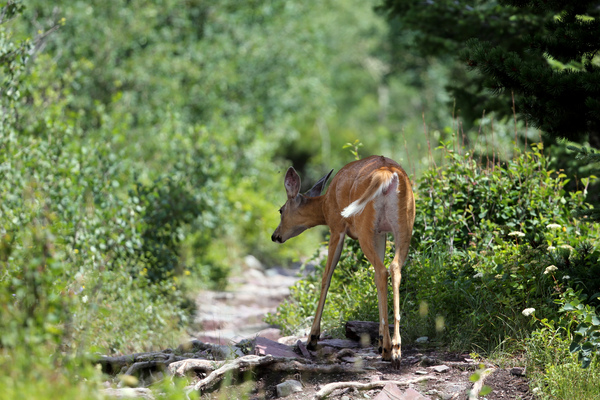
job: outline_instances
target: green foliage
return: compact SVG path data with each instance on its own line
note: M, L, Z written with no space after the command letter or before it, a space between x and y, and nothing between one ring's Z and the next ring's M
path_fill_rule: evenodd
M561 307L560 311L567 313L564 319L571 319L571 325L577 323L573 331L573 338L570 347L570 351L577 354L582 367L588 368L593 359L597 360L600 355L600 320L594 308L584 302L588 296L581 296L580 292L575 293L572 288L568 288L564 295L560 301ZM600 295L600 291L593 296L597 299Z
M501 344L527 337L533 328L522 311L530 307L548 318L558 318L558 308L554 302L555 297L569 286L579 289L584 281L593 292L597 280L591 279L598 265L598 253L587 243L598 235L594 226L582 223L574 217L573 210L584 205L582 192L568 193L563 189L566 182L562 174L546 170L547 160L541 152L541 146L536 144L531 152L523 152L501 165L482 166L469 153L459 154L445 147L447 164L424 174L416 188L416 205L417 213L410 260L404 268L401 289L402 318L401 324L404 340L426 335L458 349L478 348L491 351ZM323 320L326 327L338 327L347 319L376 318L377 303L371 269L355 245L344 251L334 275ZM324 259L315 272L297 284L288 303L284 303L269 321L296 330L312 315L316 302L319 275L323 268Z
M488 113L494 111L501 117L510 117L517 111L528 123L540 128L551 138L566 137L576 141L585 141L589 135L590 140L597 148L598 116L598 41L600 27L597 1L562 0L549 2L509 0L459 1L439 1L431 2L396 0L386 0L378 9L387 14L397 36L406 36L408 30L413 37L412 42L404 43L404 47L423 57L433 56L448 61L452 85L447 85L451 96L453 109L459 110L467 125L481 116L484 110ZM466 69L475 69L479 74L468 74Z
M570 333L574 320L567 314L557 320L551 321L545 318L538 321L540 325L525 342L526 358L526 364L532 392L540 399L570 399L574 398L597 399L599 391L598 380L600 372L600 367L597 361L589 364L588 368L581 368L581 365L570 351ZM565 294L558 302L562 303L574 295L568 288Z
M338 264L334 272L327 298L327 305L324 310L322 320L323 329L340 331L342 327L342 321L351 320L378 320L377 299L377 293L374 281L374 272L356 241L347 240ZM320 256L320 251L314 255L320 259L314 270L290 289L290 299L283 302L278 308L276 313L267 316L266 321L281 326L284 332L291 334L303 333L311 326L319 297L321 280L326 260Z

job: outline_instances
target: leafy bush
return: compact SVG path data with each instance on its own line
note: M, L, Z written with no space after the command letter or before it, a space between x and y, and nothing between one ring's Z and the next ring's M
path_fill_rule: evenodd
M581 364L585 368L589 367L594 359L598 362L600 359L600 318L593 307L584 303L587 297L581 295L581 292L574 292L572 288L568 288L560 300L561 307L561 311L567 313L562 320L567 320L569 324L573 326L570 350L572 353L576 353ZM595 298L600 297L600 293L596 293ZM568 331L571 334L570 325Z
M403 270L401 326L404 338L411 339L425 335L459 349L478 348L488 352L510 339L524 339L534 328L522 312L526 308L535 308L538 314L548 318L558 318L558 308L553 300L569 286L578 287L584 282L593 288L596 280L588 278L598 266L597 252L588 244L597 236L597 229L574 218L574 210L584 206L584 193L564 191L565 177L560 173L545 170L547 163L540 145L532 145L532 151L520 153L501 165L482 167L469 153L459 154L444 147L447 164L424 174L415 188L417 214L410 258ZM348 245L335 272L324 316L324 327L339 327L344 320L368 317L375 321L377 305L370 269L356 245ZM324 260L315 272L297 284L288 303L284 303L269 320L287 328L302 325L306 319L311 317L318 297L318 284Z
M556 302L563 305L562 309L566 313L556 320L538 319L532 314L537 323L538 327L524 343L525 347L526 365L532 391L539 399L571 399L576 398L595 399L599 398L600 388L599 384L600 366L597 355L591 358L573 353L578 351L574 345L581 343L581 327L587 323L581 320L591 320L592 313L585 309L579 301L579 296L569 288ZM576 332L572 329L577 326L578 322L584 322L578 326ZM583 360L585 368L581 368Z

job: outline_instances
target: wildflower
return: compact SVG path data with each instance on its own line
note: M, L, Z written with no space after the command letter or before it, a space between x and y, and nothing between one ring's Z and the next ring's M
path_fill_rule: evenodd
M555 267L557 266L551 265L549 266L545 269L544 274L548 274L553 272L557 270L559 268Z
M567 244L564 244L560 246L559 247L570 250L573 250L573 247Z
M518 231L514 231L507 234L510 236L524 237L526 235L523 233Z
M565 275L561 278L564 280L566 280L570 279L570 276L569 275Z
M548 246L548 250L553 251L551 250L555 250L555 247L553 246Z
M522 314L527 317L531 315L535 312L535 308L527 308L522 311Z
M548 224L546 227L549 229L559 229L563 228L562 226L558 224L552 223L553 224ZM566 231L566 228L565 229Z
M82 301L83 303L87 303L88 299L88 297L89 296L85 295L82 297Z
M185 270L184 274L187 276L188 276L192 273L188 270Z
M495 278L498 279L502 279L503 277L503 275L502 274L499 274L495 275Z
M484 277L482 276L484 275L480 272L479 272L472 277L475 279Z

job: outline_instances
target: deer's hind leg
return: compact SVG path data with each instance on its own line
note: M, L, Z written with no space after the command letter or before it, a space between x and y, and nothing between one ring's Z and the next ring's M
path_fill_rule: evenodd
M383 360L388 361L392 359L392 342L389 331L388 322L387 292L388 272L384 264L384 260L386 241L386 233L380 233L364 238L359 238L360 245L366 257L373 266L375 273L375 281L377 289L379 316L379 345Z
M399 369L401 356L401 339L399 327L400 323L400 298L399 289L401 281L401 271L407 257L412 235L412 223L404 222L395 227L393 232L395 245L395 254L389 268L393 295L394 327L392 340L391 359L393 368Z

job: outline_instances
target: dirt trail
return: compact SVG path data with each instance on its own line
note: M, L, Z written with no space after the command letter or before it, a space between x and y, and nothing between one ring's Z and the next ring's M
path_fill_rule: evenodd
M203 291L197 298L198 313L195 320L203 329L194 335L196 339L205 342L226 345L259 335L275 340L281 337L281 331L266 324L263 320L267 313L275 311L277 307L289 294L289 288L299 280L299 265L289 269L279 268L265 269L256 258L249 256L244 259L242 275L230 277L230 287L228 291Z
M282 338L280 330L269 326L262 321L266 313L275 311L278 304L289 295L289 287L298 280L297 270L263 269L255 259L248 257L245 262L243 275L231 279L231 290L224 292L204 292L199 295L197 322L201 323L204 329L193 336L201 342L231 346L245 339L263 337L261 354L271 354L269 349L276 351L269 340L287 345L290 351L296 351L298 357L312 365L329 365L336 364L342 367L342 371L335 373L321 373L256 371L254 377L256 383L247 395L252 399L273 399L278 397L276 386L287 380L293 379L301 383L301 391L289 394L286 398L296 400L312 398L328 383L354 382L368 386L377 381L415 382L402 387L395 385L394 393L380 387L362 390L357 388L347 387L335 390L328 395L328 399L374 399L381 400L394 399L415 400L438 399L468 399L468 393L474 388L470 378L479 367L479 363L469 359L468 355L445 352L433 349L404 347L400 370L393 370L388 362L383 362L373 346L361 347L360 343L348 340L322 340L318 352L302 353L296 345L297 340L306 340L301 337ZM490 400L511 399L534 399L528 388L527 381L521 369L503 368L487 364L490 373L484 383L492 388L492 392L478 398ZM227 388L221 388L215 392L204 394L203 398L221 398L219 392Z

